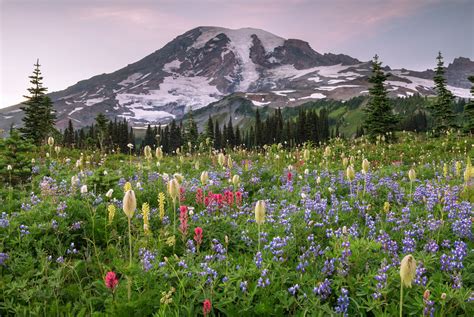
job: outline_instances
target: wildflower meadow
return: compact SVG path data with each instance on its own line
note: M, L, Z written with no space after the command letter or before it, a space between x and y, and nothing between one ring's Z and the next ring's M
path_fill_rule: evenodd
M157 148L131 149L128 154L61 149L51 137L46 145L32 148L19 159L4 157L3 186L0 192L0 316L474 316L474 247L472 230L474 194L474 140L468 136L448 134L436 139L401 131L395 143L369 142L363 138L349 141L336 138L325 144L306 144L296 147L277 144L253 150L238 148L216 151L205 142L196 147L183 146L170 156Z

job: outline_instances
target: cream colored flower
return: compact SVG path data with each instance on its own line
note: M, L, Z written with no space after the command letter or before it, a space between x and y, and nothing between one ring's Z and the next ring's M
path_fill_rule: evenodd
M265 222L265 218L266 206L265 201L262 200L258 200L255 206L255 215L256 223L259 225L263 224Z
M134 191L130 189L125 194L123 200L123 210L127 217L130 219L132 218L135 211L137 205Z
M414 278L416 274L416 262L414 258L410 253L409 255L405 256L401 262L400 267L400 275L402 284L406 287L411 288L411 285Z

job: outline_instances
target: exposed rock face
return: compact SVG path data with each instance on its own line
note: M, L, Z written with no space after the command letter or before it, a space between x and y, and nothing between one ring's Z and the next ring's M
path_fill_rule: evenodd
M310 100L326 98L342 100L368 93L367 79L370 74L370 64L342 54L321 54L312 49L307 42L296 39L285 39L262 30L247 28L235 30L216 27L198 27L179 36L160 49L140 60L110 74L102 74L80 82L61 91L51 93L58 115L58 128L64 128L70 118L76 127L90 125L100 111L110 117L125 117L135 125L165 123L174 118L180 119L190 109L197 109L218 101L230 94L237 93L251 101L255 106L268 105L279 107L291 107ZM417 72L405 70L392 70L387 66L384 70L393 74L386 83L392 97L411 95L415 93L433 94L433 71ZM474 63L466 58L457 58L447 67L446 76L451 89L457 97L469 97L467 76L474 73ZM18 105L0 110L0 128L7 129L11 123L20 124L22 113Z

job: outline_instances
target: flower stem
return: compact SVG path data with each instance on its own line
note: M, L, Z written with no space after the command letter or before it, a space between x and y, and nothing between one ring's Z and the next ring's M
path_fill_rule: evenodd
M176 199L173 199L173 236L175 239L176 235ZM173 253L175 250L176 241L173 245Z
M129 267L133 266L132 265L132 244L131 227L131 219L128 217L129 241Z
M400 309L400 317L402 317L403 307L403 283L401 283L400 290L400 305L399 303Z
M261 237L260 239L261 233L261 227L262 226L258 225L258 252L260 252L260 243Z

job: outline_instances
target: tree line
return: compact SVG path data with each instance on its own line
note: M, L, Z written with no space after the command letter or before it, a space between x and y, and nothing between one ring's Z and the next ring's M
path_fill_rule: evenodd
M200 133L194 120L192 112L188 114L186 122L173 120L169 124L152 127L148 125L143 139L138 147L149 145L153 147L161 146L166 153L171 153L183 146L193 149L203 142L217 149L239 146L250 148L276 143L286 144L290 146L310 141L317 144L336 136L343 136L339 131L340 122L333 122L326 107L321 107L318 111L311 109L299 109L297 116L284 119L280 108L263 118L258 108L255 113L255 121L243 130L239 126L235 127L231 118L221 126L218 121L210 116L204 130ZM356 129L356 136L367 135L372 141L383 135L389 142L396 130L427 131L432 130L435 137L448 130L463 128L466 133L474 134L474 98L467 102L456 100L446 84L444 63L440 52L437 58L434 80L437 95L432 102L425 97L415 96L405 100L389 99L385 82L391 73L384 71L377 55L372 59L372 74L369 79L370 84L368 102L364 107L365 117L362 124ZM43 85L39 61L37 61L30 79L31 87L27 89L29 93L21 108L24 113L23 126L20 130L22 137L37 145L45 143L49 135L61 136L63 145L82 149L89 148L98 148L103 151L108 150L129 152L129 144L137 148L135 132L125 119L108 120L103 113L97 116L93 125L79 129L75 129L70 119L67 128L61 133L55 129L56 115L52 101L46 94L47 89ZM399 103L405 104L413 101L426 105L409 114L395 114L394 109ZM361 101L359 97L347 102L347 107L357 107ZM462 120L457 120L457 113L462 109ZM467 78L474 84L474 75ZM471 92L474 96L474 85Z

